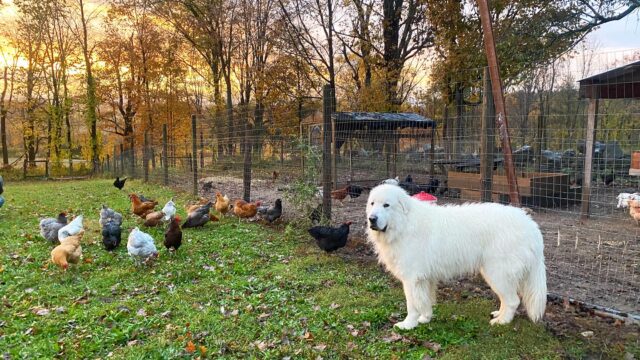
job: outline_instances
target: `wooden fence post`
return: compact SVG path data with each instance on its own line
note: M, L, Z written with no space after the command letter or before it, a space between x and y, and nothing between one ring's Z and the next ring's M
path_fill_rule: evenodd
M590 215L590 201L591 193L592 171L593 157L594 151L595 131L597 123L598 107L598 97L588 99L587 127L585 137L585 149L584 172L582 192L581 211L581 219L586 220Z
M164 185L168 185L168 155L167 132L167 125L163 123L162 138L162 157L163 175Z
M122 142L120 145L120 165L121 175L123 175L125 167L125 163L124 158L125 157L124 150L124 145Z
M198 194L198 177L197 154L197 131L196 116L192 114L191 118L192 136L192 150L191 159L193 174L193 194L196 195Z
M492 179L494 163L495 141L495 111L491 80L488 68L485 68L484 73L483 104L481 122L481 163L480 168L481 176L481 202L492 202Z
M143 155L144 181L148 183L149 175L149 147L148 131L144 131L144 138Z
M332 96L333 90L330 85L325 85L323 88L323 152L322 156L323 164L323 171L322 175L323 183L323 217L329 221L331 218L331 198L332 166L331 148L332 140L331 132L332 126L331 118L332 116Z

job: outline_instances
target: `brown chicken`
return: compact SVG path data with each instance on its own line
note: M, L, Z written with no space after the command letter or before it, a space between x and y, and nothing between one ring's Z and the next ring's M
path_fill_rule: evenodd
M348 192L349 187L346 187L342 189L338 189L331 192L331 198L334 199L341 201L343 201L347 196L349 192L349 190Z
M181 219L179 216L175 216L171 221L168 228L165 233L164 246L169 250L176 251L180 247L182 243L182 239L183 235L180 226Z
M194 212L198 209L204 205L206 205L209 201L208 199L201 197L200 197L198 201L194 204L184 206L186 210L188 215Z
M157 201L153 201L143 202L136 194L132 193L129 196L132 205L131 209L134 214L146 219L146 215L152 212L158 203Z
M260 200L254 203L248 203L243 200L236 200L234 204L233 210L235 215L239 218L249 218L254 217L257 213L257 209L261 204Z
M636 200L629 200L628 204L629 206L629 213L634 220L635 220L638 225L640 225L640 201Z
M222 196L221 192L217 192L216 195L215 209L221 214L224 215L228 212L229 208L230 202L229 198L226 196Z
M59 266L66 271L70 263L77 264L82 256L82 249L80 243L84 233L84 228L80 232L75 235L60 239L60 244L51 251L51 258L53 263Z
M276 171L273 171L272 175L273 181L276 181L278 179L279 175L280 174Z
M154 227L160 224L162 221L164 217L164 213L161 211L153 211L155 212L148 213L145 218L144 225L148 227Z

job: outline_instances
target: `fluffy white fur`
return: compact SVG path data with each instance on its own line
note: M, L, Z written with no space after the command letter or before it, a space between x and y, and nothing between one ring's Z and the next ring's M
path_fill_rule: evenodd
M617 208L627 208L629 205L629 201L632 200L640 200L640 194L638 193L620 193L617 197L618 202L617 204Z
M438 282L471 273L480 273L500 299L500 308L492 313L491 324L505 324L511 321L520 303L520 295L531 320L535 322L542 318L545 311L547 291L543 249L543 238L538 226L524 211L518 208L491 203L456 206L438 206L425 204L409 196L402 188L392 185L379 185L370 192L366 210L368 226L368 239L374 246L380 262L402 282L406 300L407 318L394 325L402 329L412 329L419 323L430 322L432 315L432 307L436 301L436 291ZM371 226L371 217L377 218L375 226Z

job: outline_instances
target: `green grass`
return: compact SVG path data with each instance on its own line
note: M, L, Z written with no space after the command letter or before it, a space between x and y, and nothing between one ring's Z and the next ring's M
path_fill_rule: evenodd
M407 332L395 333L391 324L404 314L404 297L398 284L375 265L320 253L300 229L269 228L256 224L238 223L236 218L228 218L200 229L185 229L184 243L175 256L170 256L161 245L163 229L149 229L161 251L160 259L150 267L136 267L128 256L125 244L111 254L102 249L98 223L98 211L103 202L126 215L123 229L136 226L136 220L129 215L129 204L126 192L115 189L107 179L89 181L21 183L7 184L5 194L7 202L0 212L0 350L14 358L106 358L191 358L205 355L210 358L387 358L420 359L427 355L450 359L537 359L585 356L587 347L576 337L556 338L541 325L534 324L519 316L510 326L490 327L488 314L496 307L494 300L471 296L462 300L441 299L432 322ZM38 217L54 215L63 210L85 215L84 262L64 273L48 261L52 246L38 235ZM126 188L158 199L162 204L175 193L170 189L131 180ZM184 194L175 194L180 205L190 198ZM625 352L617 348L610 351L613 357Z

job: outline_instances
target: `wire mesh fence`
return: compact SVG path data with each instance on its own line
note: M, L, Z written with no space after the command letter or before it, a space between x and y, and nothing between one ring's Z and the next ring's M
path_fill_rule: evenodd
M309 213L332 196L331 220L336 223L352 220L352 240L364 244L366 191L385 179L397 177L401 186L412 195L423 192L436 196L439 204L456 204L472 201L509 202L509 189L496 115L492 107L483 69L468 69L477 81L463 87L451 86L454 91L449 99L442 93L413 100L406 113L367 111L379 107L354 103L338 89L338 104L330 104L332 96L325 96L325 106L318 106L303 117L297 108L287 112L241 106L231 112L216 112L193 115L191 131L181 133L167 125L148 129L136 142L125 141L107 149L100 169L107 176L132 176L194 192L194 195L212 197L217 190L231 197L271 202L288 196L292 203L297 192L308 190L302 206L285 206L285 220L307 220ZM530 208L544 235L549 292L640 316L640 204L633 201L640 190L640 62L627 61L621 70L606 72L616 65L606 57L586 64L584 57L553 64L535 71L530 80L506 87L505 92L513 161L522 205ZM363 195L348 192L331 196L326 190L344 189L348 185L362 189ZM372 256L370 250L365 245L355 248L362 256Z

